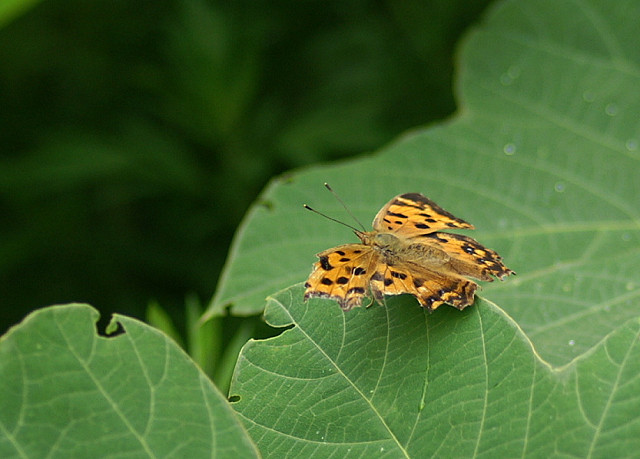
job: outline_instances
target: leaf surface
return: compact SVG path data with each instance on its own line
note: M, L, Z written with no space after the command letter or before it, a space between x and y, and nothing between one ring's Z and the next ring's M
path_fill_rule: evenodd
M603 457L625 457L638 451L640 441L640 320L631 319L590 351L562 369L554 368L541 360L517 324L492 303L484 301L462 312L449 309L429 315L405 296L390 299L386 307L375 306L345 314L333 303L317 299L301 302L301 285L282 291L269 300L265 312L267 322L278 327L294 326L271 340L250 342L241 354L230 393L239 399L234 405L265 457Z

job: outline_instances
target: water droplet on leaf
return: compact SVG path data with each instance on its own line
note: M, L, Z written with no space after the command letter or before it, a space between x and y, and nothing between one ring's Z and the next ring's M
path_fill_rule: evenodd
M516 152L516 147L513 143L509 143L504 145L503 150L505 154L510 156L515 154Z
M605 113L610 116L614 116L617 115L618 111L618 108L617 104L613 103L609 103L605 108Z

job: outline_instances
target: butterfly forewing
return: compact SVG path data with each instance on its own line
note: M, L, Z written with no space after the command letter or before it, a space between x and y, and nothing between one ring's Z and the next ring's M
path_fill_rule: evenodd
M397 196L388 202L378 213L374 219L373 224L374 230L380 231L400 233L409 237L425 234L446 228L473 229L472 225L444 210L435 203L422 195L417 193L408 193Z
M311 297L320 297L336 299L344 311L361 305L363 297L369 293L369 281L374 270L378 256L371 247L361 244L346 244L317 254L319 261L314 264L313 272L305 284L305 300Z

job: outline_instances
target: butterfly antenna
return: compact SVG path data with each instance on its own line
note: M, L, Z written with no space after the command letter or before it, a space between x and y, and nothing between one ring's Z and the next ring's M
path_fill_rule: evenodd
M325 182L324 185L334 196L339 202L350 216L352 217L354 221L362 227L362 230L366 232L366 228L364 226L355 216L346 205L344 202L335 191L331 188L329 184Z
M306 204L302 205L308 210L311 211L328 219L335 222L347 227L359 233L361 233L361 231L354 227L350 225L331 217L327 215L312 208Z

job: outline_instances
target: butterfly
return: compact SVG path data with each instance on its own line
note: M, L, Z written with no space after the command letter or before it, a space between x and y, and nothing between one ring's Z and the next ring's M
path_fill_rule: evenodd
M414 296L424 308L431 312L444 303L451 305L461 310L473 303L478 284L466 277L486 281L501 280L515 272L504 265L500 256L468 236L438 231L444 229L474 229L474 226L444 210L431 200L419 193L406 193L393 198L378 212L373 221L373 231L362 231L352 228L361 242L342 245L317 253L318 261L314 263L313 270L305 284L304 300L314 297L335 299L344 311L361 306L364 297L372 297L377 303L384 304L384 295L410 294Z

